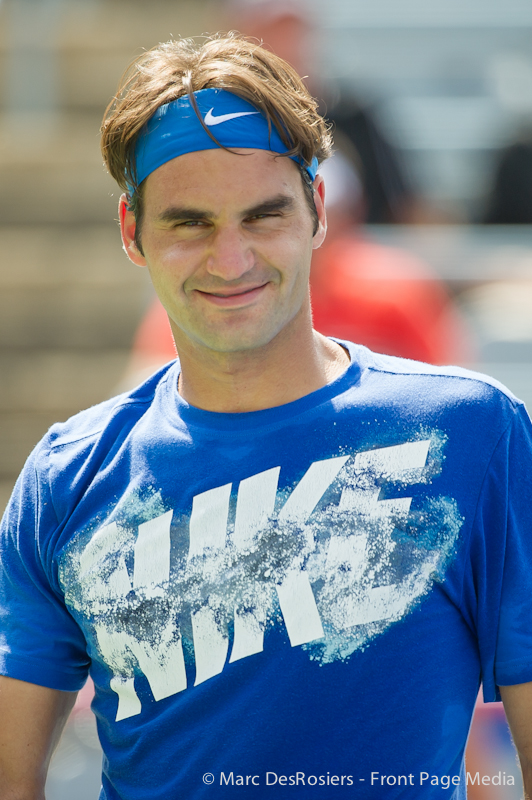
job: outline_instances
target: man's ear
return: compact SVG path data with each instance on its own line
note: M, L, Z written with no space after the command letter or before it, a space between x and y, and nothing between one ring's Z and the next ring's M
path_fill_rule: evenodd
M327 230L327 221L325 207L325 184L322 176L318 174L315 179L313 186L314 186L314 200L318 217L319 225L317 232L314 236L312 246L314 250L320 247L325 239Z
M130 209L128 203L126 194L122 194L119 201L119 216L121 235L123 244L123 248L131 261L136 265L144 268L148 264L137 246L135 240L136 222L134 213Z

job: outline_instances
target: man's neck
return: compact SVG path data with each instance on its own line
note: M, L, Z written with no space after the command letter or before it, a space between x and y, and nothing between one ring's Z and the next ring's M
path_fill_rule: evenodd
M221 353L195 347L190 343L177 343L181 367L181 372L178 389L180 394L189 404L209 411L231 413L254 411L278 406L294 401L332 382L345 371L349 363L349 356L343 348L315 331L302 335L296 331L293 335L286 331L263 348L233 353Z

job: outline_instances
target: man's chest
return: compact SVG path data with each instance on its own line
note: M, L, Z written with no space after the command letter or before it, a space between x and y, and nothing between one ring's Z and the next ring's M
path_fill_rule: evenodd
M346 660L408 614L430 590L435 580L442 580L464 522L455 497L439 494L433 480L442 472L442 437L437 431L389 446L366 449L338 448L327 457L301 464L298 479L286 482L282 463L231 481L231 467L224 466L222 483L214 475L185 503L166 489L126 490L102 524L76 536L61 557L60 574L66 602L86 636L89 656L110 673L110 685L119 698L117 719L139 714L142 706L134 685L140 673L146 678L155 701L200 685L235 663L267 649L270 631L282 631L288 648L304 648L309 659L324 666Z

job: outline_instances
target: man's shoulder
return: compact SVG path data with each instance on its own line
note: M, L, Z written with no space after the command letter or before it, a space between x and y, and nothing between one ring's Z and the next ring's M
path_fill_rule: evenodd
M451 392L458 396L483 398L487 400L495 398L500 398L513 404L522 405L522 401L515 396L510 389L496 379L486 374L468 368L451 365L440 366L398 357L375 353L362 348L361 360L365 369L372 373L384 376L395 376L402 381L406 380L407 386L410 378L415 379L416 386L426 385L428 390L433 391L440 385L439 392Z
M362 347L356 349L356 357L361 367L361 388L368 403L377 407L392 410L404 418L435 419L452 424L471 424L476 428L487 425L501 432L518 417L528 420L525 405L503 384L488 375L459 366L438 366L392 356L377 354Z
M109 429L126 429L134 425L140 416L152 405L158 389L166 380L173 365L169 363L132 390L119 394L74 415L65 421L56 423L49 430L46 438L48 446L52 451L56 451L90 441L101 436Z

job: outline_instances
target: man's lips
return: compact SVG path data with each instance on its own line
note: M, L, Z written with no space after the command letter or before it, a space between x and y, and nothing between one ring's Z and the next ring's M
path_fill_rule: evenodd
M209 302L215 305L227 307L235 307L249 304L255 300L265 288L269 282L263 284L245 289L239 289L232 292L212 292L196 289L196 292Z

